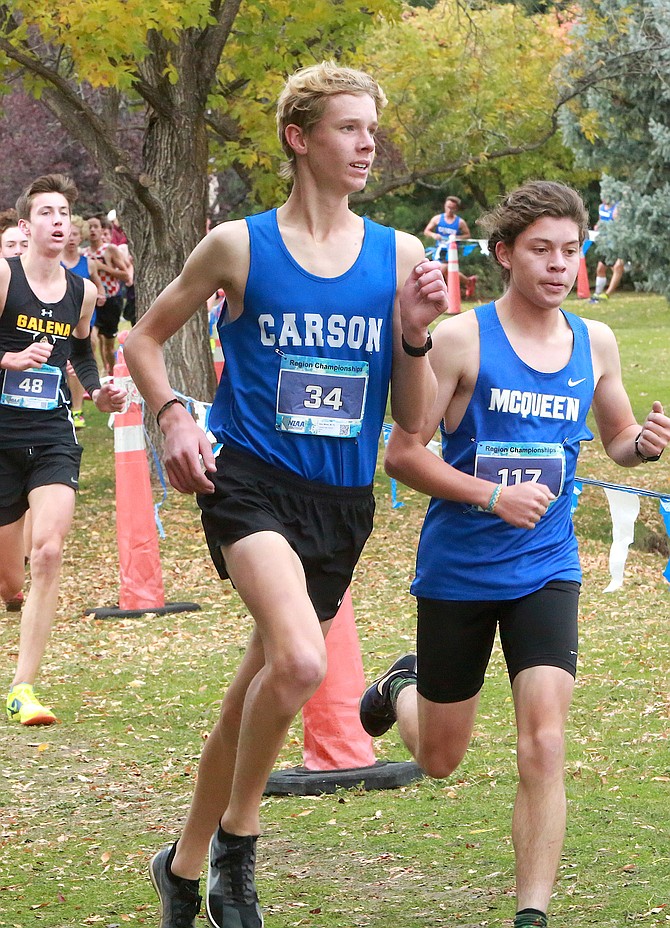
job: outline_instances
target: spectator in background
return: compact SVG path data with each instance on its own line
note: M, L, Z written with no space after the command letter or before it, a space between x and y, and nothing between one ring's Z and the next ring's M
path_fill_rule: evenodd
M127 238L118 220L116 210L114 208L108 212L107 217L108 220L111 224L111 242L115 245L127 245Z

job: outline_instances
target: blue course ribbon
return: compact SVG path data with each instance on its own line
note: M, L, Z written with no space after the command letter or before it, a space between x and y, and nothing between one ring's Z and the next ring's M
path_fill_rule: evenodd
M670 539L670 498L665 498L660 500L659 506L667 534ZM670 582L670 559L664 571L663 575L668 582Z
M149 436L147 429L143 426L144 434L147 445L150 449L159 480L162 487L162 497L160 501L154 504L154 517L158 532L161 539L166 538L159 511L163 504L167 498L167 487L160 461L155 448Z
M390 478L391 494L392 508L397 509L403 507L404 503L397 498L397 483L395 478ZM382 430L385 448L388 443L392 427L392 425L387 423L383 423L383 432Z

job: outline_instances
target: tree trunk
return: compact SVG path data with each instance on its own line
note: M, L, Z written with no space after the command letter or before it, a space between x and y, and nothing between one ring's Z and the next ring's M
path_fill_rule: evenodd
M180 272L189 254L204 234L207 198L207 144L204 119L199 115L191 117L179 115L179 123L152 114L145 139L144 162L151 166L152 176L139 178L151 187L152 194L160 203L161 210L151 216L137 200L128 198L119 203L118 212L137 267L136 290L138 319L144 314L158 295ZM168 375L173 388L199 401L211 402L216 386L209 336L206 308L202 307L167 343L165 353Z

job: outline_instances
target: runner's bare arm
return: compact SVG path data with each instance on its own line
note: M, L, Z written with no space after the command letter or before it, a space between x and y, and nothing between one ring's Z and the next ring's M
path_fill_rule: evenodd
M409 434L395 424L386 449L385 466L387 473L413 488L427 495L486 508L497 484L460 472L426 447L442 419L459 419L470 396L478 368L478 332L474 317L469 315L442 322L435 329L431 361L437 380L437 396L420 434ZM542 484L524 483L517 486L505 487L499 494L495 509L496 516L517 527L532 529L544 513L553 496L549 489Z
M131 375L151 411L156 415L174 396L166 371L163 350L164 343L183 326L217 289L225 289L235 313L239 315L249 262L248 231L243 220L220 225L205 237L192 252L179 276L166 287L131 331L126 341L124 351ZM209 440L182 405L175 403L166 408L160 416L160 426L165 436L165 464L171 484L181 492L213 492L213 486L202 470L201 459L206 471L215 471L215 462Z
M662 453L670 440L670 421L660 401L655 401L643 424L636 421L628 395L623 384L618 346L613 332L605 324L589 320L588 324L591 341L593 362L596 384L592 406L601 439L608 456L621 466L630 467L643 463L643 458L651 458Z
M394 315L394 342L391 390L391 406L393 418L406 430L412 432L419 431L433 403L436 391L435 379L427 356L411 356L403 345L419 350L426 344L429 332L428 325L447 310L447 291L439 263L426 260L422 244L414 236L396 232L398 290Z
M423 235L434 239L438 241L440 237L434 230L438 223L440 218L440 214L438 214L433 216L426 226L423 231Z
M90 322L97 298L97 289L90 280L84 280L84 295L80 319L72 334L72 346L71 361L78 378L99 410L103 412L120 412L123 408L127 391L111 382L101 386L97 367L90 343Z

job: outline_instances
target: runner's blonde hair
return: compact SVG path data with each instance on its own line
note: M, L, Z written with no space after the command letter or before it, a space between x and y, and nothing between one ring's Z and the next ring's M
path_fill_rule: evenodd
M286 141L285 132L287 125L297 125L306 133L320 120L324 112L327 99L331 96L339 94L367 94L373 99L378 113L386 106L387 99L380 85L367 73L347 67L342 67L331 61L325 61L318 64L300 69L288 78L278 100L276 116L278 135L287 159L280 168L280 177L289 178L295 177L296 155Z

